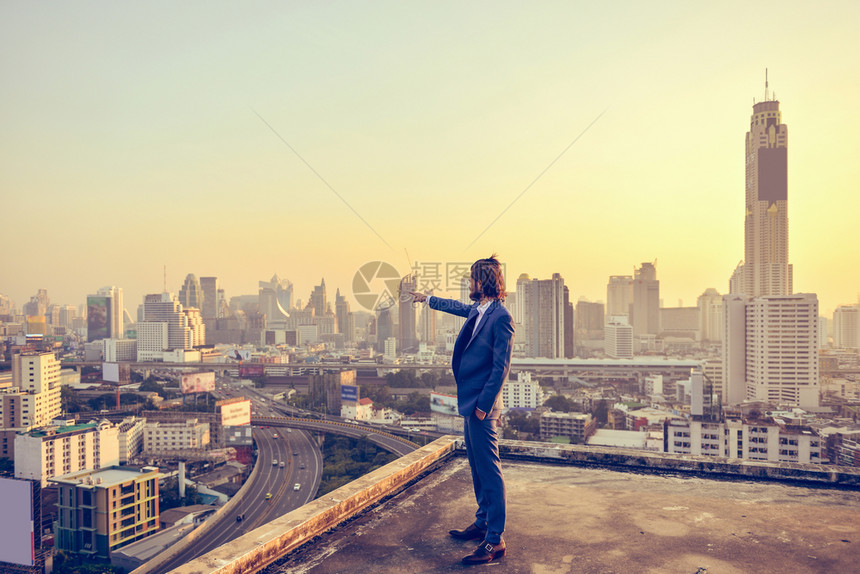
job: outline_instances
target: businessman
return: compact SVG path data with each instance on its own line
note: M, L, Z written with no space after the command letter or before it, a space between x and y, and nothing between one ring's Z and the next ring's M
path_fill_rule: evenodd
M452 360L452 368L457 386L458 411L464 418L464 437L478 508L475 522L462 530L451 530L449 535L459 540L480 540L481 544L469 555L462 559L465 564L487 563L506 554L506 546L502 537L505 527L505 486L500 464L498 438L502 405L501 390L509 371L513 346L514 330L512 317L502 303L506 295L505 286L500 264L494 253L490 258L477 260L470 268L470 298L474 303L467 305L455 300L415 293L411 293L415 301L425 302L433 309L467 318L455 342Z

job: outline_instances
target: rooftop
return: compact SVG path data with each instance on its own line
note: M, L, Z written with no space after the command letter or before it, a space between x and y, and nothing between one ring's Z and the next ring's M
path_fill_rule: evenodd
M53 483L78 484L84 479L93 479L94 484L98 478L102 481L97 484L92 485L104 488L129 481L139 477L151 471L157 471L158 469L154 467L144 467L139 469L134 467L124 467L112 466L97 470L85 470L64 475L52 479Z
M34 430L29 434L33 437L42 437L50 435L48 434L53 434L57 435L97 427L99 423L95 422L89 422L87 423L57 427L48 427L49 430L53 430L53 433L43 430Z
M809 468L816 465L783 465L737 464L734 479L720 466L712 479L704 473L680 474L683 470L719 467L695 457L651 456L626 450L503 441L503 467L507 483L508 513L506 539L509 554L501 562L502 572L704 572L739 573L763 571L802 573L853 571L860 548L860 473L854 469ZM473 545L452 540L447 529L464 527L472 521L475 506L469 467L452 437L444 437L394 462L279 518L177 569L177 573L253 572L278 573L328 573L362 571L370 564L374 573L461 571L460 558L472 551ZM613 453L617 467L651 468L661 460L679 471L648 474L607 468L603 452ZM404 477L402 490L392 487L388 477L431 458L425 466ZM753 472L758 476L796 477L806 482L777 482L740 478ZM384 501L361 513L373 490ZM827 480L849 485L843 489L827 486ZM822 486L810 486L810 480L824 479ZM263 570L258 570L276 556L281 557Z

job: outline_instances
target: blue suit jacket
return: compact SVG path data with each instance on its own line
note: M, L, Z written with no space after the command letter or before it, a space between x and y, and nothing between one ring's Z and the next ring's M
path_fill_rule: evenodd
M497 300L493 301L474 330L474 325L479 314L477 304L467 305L456 300L430 297L429 304L431 308L467 318L456 340L452 360L453 373L457 384L458 410L462 416L470 416L476 407L492 418L497 418L502 410L501 388L509 373L513 345L514 331L513 320L508 310Z

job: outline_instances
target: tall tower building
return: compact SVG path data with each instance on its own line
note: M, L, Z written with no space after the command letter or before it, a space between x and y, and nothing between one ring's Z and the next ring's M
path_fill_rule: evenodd
M833 314L833 337L834 347L838 348L860 350L860 305L844 305L836 308Z
M610 276L607 286L607 295L606 316L607 322L610 317L630 316L630 308L633 301L633 276Z
M296 328L302 321L291 320L293 285L289 280L280 279L276 273L270 281L258 281L259 291L258 299L260 312L266 316L267 324L274 328L280 328L291 322L291 327ZM309 316L303 320L307 324L312 322Z
M338 288L336 293L335 304L335 311L337 326L337 332L343 333L345 342L351 342L354 337L354 317L350 312L350 306L348 301L345 297L341 295Z
M221 307L219 294L220 286L218 277L200 277L200 285L202 292L202 306L198 307L201 311L202 319L211 319L222 318L219 314Z
M554 273L551 279L545 280L518 281L518 300L522 302L523 310L524 348L526 357L564 358L565 308L564 281L560 274Z
M743 272L743 294L753 297L764 295L787 295L793 292L793 270L788 261L787 172L787 126L783 124L778 100L769 98L767 80L765 86L765 100L754 104L750 124L745 141L745 248Z
M418 346L416 319L416 311L408 297L401 297L398 302L399 320L399 329L398 348L404 352L417 352ZM405 293L417 291L417 280L414 274L401 279L400 290L401 293Z
M201 338L205 340L205 332L199 313L195 312L191 318L193 325L189 325L189 316L175 297L173 293L162 293L145 295L143 309L143 319L138 324L138 361L145 361L160 359L160 352L169 349L190 349L197 344L202 344Z
M816 294L797 294L781 296L764 296L755 298L746 305L746 374L747 398L769 402L773 404L786 404L804 407L819 405L818 320L818 302Z
M310 296L310 303L313 307L315 312L315 316L321 317L325 315L327 308L327 303L326 288L324 278L323 278L320 285L314 287L313 291Z
M179 292L179 302L186 308L191 308L202 309L204 298L203 290L200 283L194 274L188 274Z
M640 268L635 269L633 280L632 323L634 335L651 334L657 335L660 331L659 318L659 282L656 278L656 268L653 263L643 262Z
M125 338L125 313L123 295L123 289L115 286L101 287L97 292L98 295L108 297L111 312L110 317L109 338L116 339L121 339Z
M95 295L87 295L87 323L88 341L107 339L124 339L124 316L123 293L121 288L112 286L100 288Z
M714 288L707 288L703 294L698 297L697 304L699 311L699 322L698 337L700 341L717 342L722 341L722 321L723 317L722 306L722 297Z

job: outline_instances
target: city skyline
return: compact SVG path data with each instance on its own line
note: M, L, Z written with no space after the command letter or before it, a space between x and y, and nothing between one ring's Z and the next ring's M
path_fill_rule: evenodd
M611 7L496 4L491 12L476 6L378 4L373 11L350 5L238 8L225 4L172 7L128 6L55 7L47 13L27 4L3 7L0 66L7 88L0 96L4 133L0 140L0 179L7 218L0 236L6 246L0 291L20 307L42 287L54 303L78 305L103 284L119 286L131 315L147 293L162 292L165 264L169 291L178 292L186 275L217 276L228 297L257 293L257 282L277 274L294 282L296 299L306 300L321 277L352 300L352 275L367 261L384 260L406 273L408 261L471 261L495 251L507 265L509 287L522 272L543 280L561 273L573 299L605 300L607 279L655 259L664 306L691 305L709 287L726 294L728 278L743 254L744 141L753 101L764 100L764 68L791 134L788 156L789 261L794 265L794 291L817 293L825 316L842 304L857 304L860 278L853 220L860 205L856 101L860 88L852 56L860 8L846 1L826 11L806 4L644 7L633 3ZM601 113L600 119L517 200L518 195ZM257 117L256 112L307 160L307 166ZM790 33L761 34L761 23ZM343 198L330 192L308 164Z

